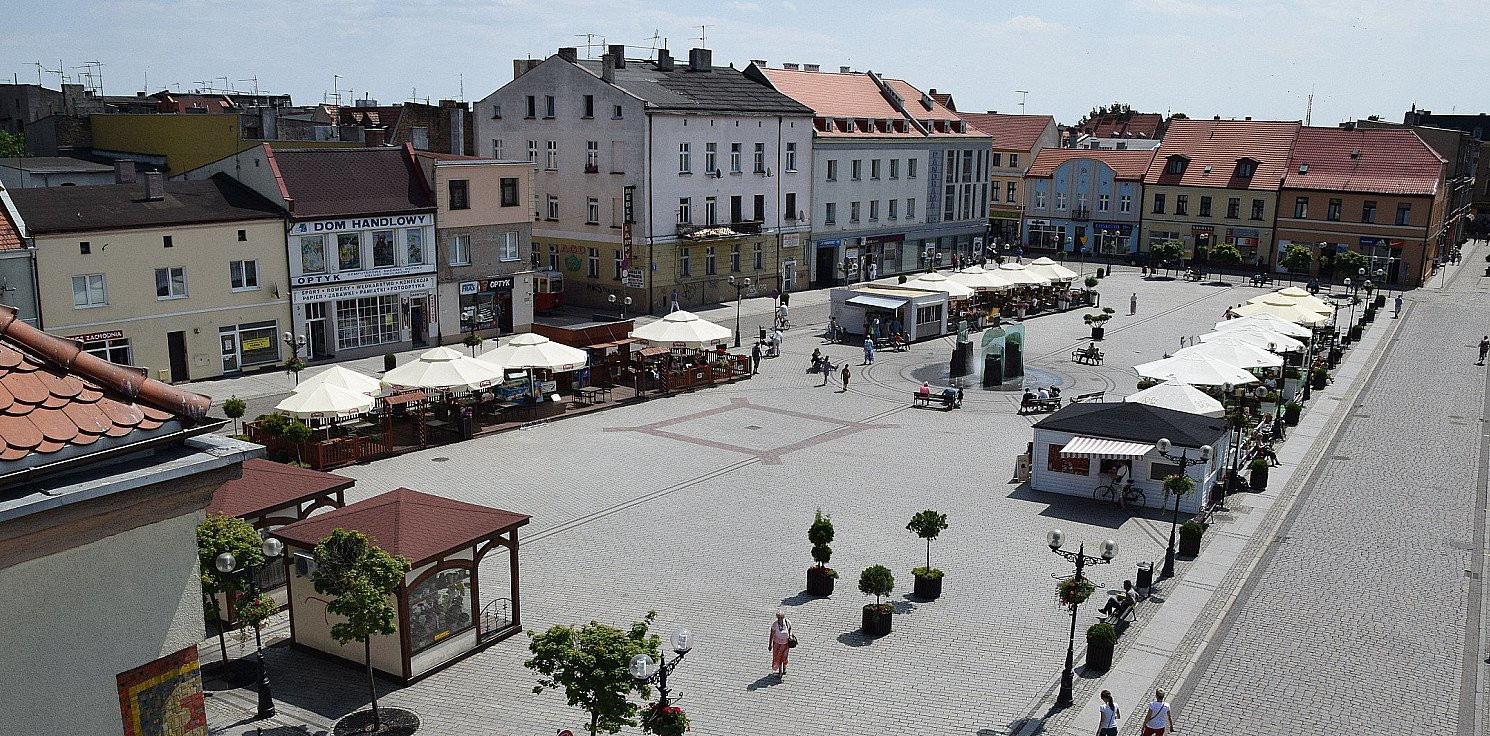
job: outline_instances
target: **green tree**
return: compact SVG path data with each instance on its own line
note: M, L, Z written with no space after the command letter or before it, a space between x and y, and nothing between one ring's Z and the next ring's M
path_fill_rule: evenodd
M1293 244L1288 247L1280 262L1283 267L1294 273L1307 273L1311 270L1314 260L1312 249L1303 245Z
M224 415L234 421L234 428L235 434L239 434L239 421L244 415L246 411L246 401L234 395L224 401L222 406Z
M820 570L826 572L826 565L831 560L832 548L829 546L834 539L836 533L829 517L822 514L819 508L816 513L814 522L809 526L808 537L812 545L811 555L818 564Z
M378 547L366 536L356 531L336 529L317 544L313 553L318 566L311 576L315 592L332 597L326 610L343 618L331 627L331 636L343 645L358 641L364 643L364 654L373 718L373 732L381 728L371 654L371 636L393 634L396 630L397 610L390 597L412 566L407 558L391 555Z
M580 707L590 715L589 733L593 736L603 733L616 734L625 726L635 726L639 707L628 698L634 691L644 700L651 696L651 687L630 675L629 663L637 654L645 654L657 661L661 656L661 639L649 629L656 616L656 611L649 611L641 621L634 622L627 631L593 621L581 627L554 625L544 633L529 632L531 657L523 665L538 674L538 684L532 689L536 695L547 689L562 689L570 706Z
M24 134L18 133L14 135L0 129L0 157L7 158L23 158L30 155L25 148L25 143Z
M1160 264L1168 271L1174 262L1178 262L1183 258L1184 252L1183 245L1175 241L1169 241L1155 244L1150 247L1151 264Z
M1243 259L1241 252L1234 244L1222 243L1211 247L1208 258L1210 262L1218 266L1225 267L1234 266L1241 263Z
M291 421L285 428L283 434L286 440L295 444L297 462L303 463L303 444L311 438L312 431L308 425L298 420Z
M880 607L882 598L889 595L893 590L894 581L893 574L888 568L882 565L874 565L863 570L860 577L858 587L862 594L869 595L874 595L876 599L875 605Z
M926 541L926 564L925 568L928 573L932 570L930 556L931 542L938 537L940 533L948 528L947 515L928 509L914 515L907 525L907 529Z
M1369 269L1370 262L1366 256L1356 251L1336 252L1333 263L1335 278L1350 278L1354 281L1359 279L1359 271L1364 268Z
M225 643L221 608L218 598L219 593L229 598L243 591L242 575L220 573L215 566L216 557L225 552L231 553L241 567L247 565L257 566L264 562L263 541L256 529L246 520L221 514L211 514L198 524L196 531L201 582L205 607L216 623L223 664L228 660Z

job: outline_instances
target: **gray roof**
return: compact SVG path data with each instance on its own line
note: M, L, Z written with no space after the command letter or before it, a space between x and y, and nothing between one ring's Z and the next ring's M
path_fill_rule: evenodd
M271 149L289 197L293 199L293 217L298 218L343 216L429 210L434 208L434 200L425 182L422 170L403 147L375 148Z
M791 98L745 76L742 71L731 67L711 67L709 71L698 72L690 71L686 60L676 61L671 71L659 71L653 61L626 60L626 67L615 71L615 86L643 100L652 109L681 111L761 113L812 116L812 110ZM580 60L577 65L599 78L602 72L602 62L595 60Z
M1117 402L1113 403L1080 403L1068 405L1033 425L1034 429L1043 429L1104 438L1144 442L1154 442L1164 437L1179 447L1200 447L1212 444L1228 430L1224 419L1202 416L1136 402Z
M108 165L71 157L24 157L19 159L13 158L0 159L0 166L37 173L92 173L113 172L113 167Z
M164 182L165 197L158 201L146 201L144 183L36 188L8 190L31 235L61 232L79 232L159 226L259 220L283 218L284 212L267 199L222 172L205 180Z

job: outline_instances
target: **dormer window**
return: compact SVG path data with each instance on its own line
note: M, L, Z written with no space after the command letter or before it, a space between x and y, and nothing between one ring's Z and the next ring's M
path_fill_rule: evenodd
M1183 175L1188 164L1189 159L1181 155L1171 155L1167 160L1165 171L1165 175Z
M1235 175L1239 178L1251 178L1255 173L1259 162L1257 160L1248 158L1242 158L1237 160Z

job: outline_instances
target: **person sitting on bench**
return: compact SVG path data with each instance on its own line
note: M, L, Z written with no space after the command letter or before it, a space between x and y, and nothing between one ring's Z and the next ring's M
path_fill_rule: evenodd
M941 393L941 397L944 407L949 409L960 407L961 401L960 390L949 387L945 387Z
M920 395L925 396L930 396L931 390L928 382L923 381L921 385L917 390Z
M1136 604L1137 598L1130 580L1123 580L1123 592L1111 596L1100 610L1104 619L1113 615L1121 617Z

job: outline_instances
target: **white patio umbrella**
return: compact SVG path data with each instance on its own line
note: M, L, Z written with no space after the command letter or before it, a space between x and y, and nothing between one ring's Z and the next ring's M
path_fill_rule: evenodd
M1078 277L1077 273L1065 267L1048 257L1041 257L1030 262L1027 267L1028 271L1052 281L1064 281L1068 282Z
M1282 356L1248 343L1236 340L1221 340L1205 342L1181 349L1174 355L1201 355L1215 359L1243 369L1282 367L1284 361Z
M1229 320L1223 320L1215 324L1215 329L1222 331L1251 327L1259 327L1274 332L1296 338L1309 338L1312 334L1312 330L1308 328L1282 319L1272 314L1256 314L1251 316L1240 317Z
M1302 341L1261 327L1254 326L1213 332L1198 336L1201 342L1238 342L1247 344L1276 353L1296 352L1303 351L1306 346Z
M1306 291L1291 286L1289 289L1262 295L1249 299L1247 303L1258 303L1271 300L1292 303L1306 309L1328 315L1334 312L1335 307L1331 304L1311 295Z
M903 284L904 287L920 289L930 291L939 291L947 293L950 299L966 299L971 297L974 292L972 287L953 281L946 275L936 272L923 274Z
M371 410L374 404L374 397L330 383L323 382L308 387L303 384L293 393L275 406L276 410L301 418L327 420L355 416Z
M634 329L630 336L653 345L674 348L691 348L702 349L728 343L733 333L730 329L705 320L690 312L680 310L669 313L662 318Z
M385 385L410 388L427 388L461 392L480 389L501 382L504 376L502 367L488 361L478 360L450 347L438 347L421 354L418 359L397 367L385 373L382 380Z
M977 291L992 291L1005 290L1010 288L1014 285L996 269L990 270L974 265L948 275L949 280L969 287Z
M338 365L334 365L329 368L301 381L295 389L296 393L308 391L312 387L324 384L328 384L369 396L378 394L382 389L381 382L376 378Z
M1138 365L1134 370L1139 376L1155 380L1174 379L1191 385L1219 386L1227 384L1240 385L1257 382L1257 378L1247 371L1229 363L1201 354L1178 354L1171 357Z
M477 359L510 368L535 368L556 371L570 371L582 368L588 363L588 354L583 350L555 342L545 336L534 333L525 333L513 337L508 343L479 355Z
M1171 377L1163 382L1151 387L1125 397L1124 401L1144 404L1210 417L1221 417L1225 415L1225 408L1220 402L1200 390Z
M1005 262L999 266L1000 275L1004 277L1016 285L1044 286L1049 284L1050 279L1032 272L1022 264Z
M1302 325L1316 325L1326 321L1327 315L1303 306L1285 297L1271 295L1263 301L1245 304L1232 310L1234 314L1245 317L1260 314L1270 314L1286 321Z

